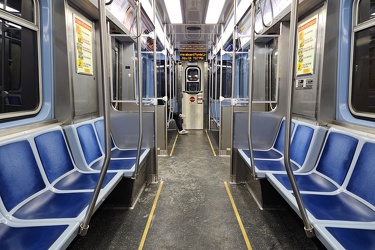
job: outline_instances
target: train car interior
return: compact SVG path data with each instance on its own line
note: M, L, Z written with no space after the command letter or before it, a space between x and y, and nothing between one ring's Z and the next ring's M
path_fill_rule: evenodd
M375 249L375 49L375 0L0 0L0 239L0 250L33 249L291 249Z

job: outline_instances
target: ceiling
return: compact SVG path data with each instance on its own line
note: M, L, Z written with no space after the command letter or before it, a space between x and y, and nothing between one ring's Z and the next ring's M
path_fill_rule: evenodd
M183 19L183 24L171 24L165 6L164 0L156 0L156 6L161 19L161 23L166 24L167 35L174 48L180 51L206 51L210 50L217 40L216 38L221 30L221 24L224 24L229 16L233 8L233 0L225 0L224 7L217 24L204 24L207 11L209 0L175 0L181 2L182 15Z

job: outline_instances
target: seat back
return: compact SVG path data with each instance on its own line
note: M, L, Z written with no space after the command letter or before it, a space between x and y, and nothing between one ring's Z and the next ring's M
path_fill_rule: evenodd
M58 178L68 172L74 169L74 166L63 134L61 130L54 130L38 135L34 139L38 152L40 158L45 172L50 183L54 182Z
M314 129L310 127L303 125L299 124L296 128L294 132L293 138L290 149L291 147L290 158L293 160L301 166L303 165L310 147L312 138L314 133Z
M82 125L77 127L76 129L80 144L87 164L89 165L95 160L102 156L102 153L100 149L96 134L92 125L93 124L84 124Z
M375 143L367 142L363 146L361 150L357 161L356 162L354 169L350 177L350 179L346 189L351 192L357 195L367 201L373 205L375 205L375 170L374 166L375 158Z
M284 145L285 127L285 122L284 118L281 122L277 136L273 147L278 150L282 153L284 153ZM293 134L294 129L295 125L292 121L291 128L291 134Z
M329 131L328 135L324 144L323 148L316 170L321 173L334 180L337 184L342 185L343 182L347 174L353 158L358 143L358 139L346 134L335 132Z
M95 129L100 142L101 149L104 151L105 147L104 125L104 121L102 119L94 122ZM112 136L110 136L111 142L111 148L114 148L115 146Z
M36 160L29 142L26 140L22 140L0 146L0 195L5 207L8 211L12 210L15 206L27 198L45 188L46 186L40 173Z

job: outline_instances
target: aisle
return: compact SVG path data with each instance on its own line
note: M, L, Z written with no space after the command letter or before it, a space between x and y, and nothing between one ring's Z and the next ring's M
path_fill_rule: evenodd
M247 249L246 245L240 230L224 185L224 181L229 181L229 157L214 157L205 132L191 130L189 135L179 136L172 157L159 157L159 176L164 182L151 227L146 240L144 249Z
M230 168L230 157L214 157L205 132L201 131L190 131L189 135L178 136L176 146L172 157L159 157L159 183L150 185L143 192L134 209L115 209L104 206L95 213L90 224L90 228L87 236L83 237L78 236L67 249L138 249L152 210L156 195L162 180L163 184L144 243L143 249L172 250L179 249L183 250L230 249L247 249L246 243L235 214L223 181L229 182ZM253 249L322 249L321 244L306 237L304 233L302 221L294 211L263 211L258 208L245 186L241 185L229 185L240 217Z

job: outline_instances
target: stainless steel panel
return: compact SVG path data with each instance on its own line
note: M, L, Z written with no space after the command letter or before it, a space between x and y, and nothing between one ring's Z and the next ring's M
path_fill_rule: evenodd
M198 95L200 94L193 94L183 93L182 104L182 111L185 116L185 118L183 118L183 125L184 129L203 129L203 104L198 104Z
M337 75L338 56L337 53L338 49L339 29L339 24L340 20L339 13L340 5L340 1L333 0L329 0L327 3L327 8L326 23L330 25L325 25L326 32L325 33L325 40L323 57L322 72L322 78L320 88L320 94L318 102L318 123L323 124L331 123L336 117L336 97ZM325 68L324 65L329 65Z
M321 79L321 70L324 48L324 38L326 22L326 14L325 7L323 7L318 10L312 13L298 23L301 23L318 14L318 19L316 39L314 70L313 74L304 75L295 77L295 84L293 96L293 113L298 115L316 120L317 118L317 104L319 96L318 94L320 89ZM311 83L306 85L309 87L297 87L298 83L301 84Z
M220 147L219 151L222 156L223 152L226 156L228 150L230 153L231 148L231 129L232 111L232 107L230 106L226 106L221 108L221 113L220 124L221 122L220 130L220 134L219 143Z
M157 106L156 108L157 116L156 116L158 121L157 122L157 150L160 151L159 155L164 152L167 154L167 137L166 132L167 134L166 121L166 109L164 105L162 106Z
M73 104L69 73L69 61L67 56L68 52L67 43L66 22L65 1L51 1L52 11L51 15L53 28L52 27L53 35L52 40L57 42L52 43L53 49L53 58L54 70L53 74L54 80L54 104L55 118L62 122L67 124L71 123L73 115Z
M66 20L67 26L67 40L70 76L73 92L74 114L74 119L99 113L98 106L98 80L97 54L99 43L97 43L98 39L96 30L95 25L92 21L88 19L82 14L77 11L71 7L68 7L67 10ZM76 69L75 40L75 26L73 20L73 15L75 15L86 22L92 24L92 48L93 70L93 75L78 74Z

